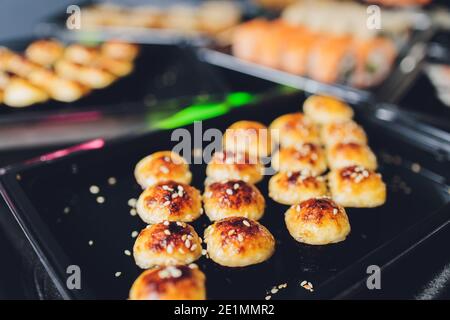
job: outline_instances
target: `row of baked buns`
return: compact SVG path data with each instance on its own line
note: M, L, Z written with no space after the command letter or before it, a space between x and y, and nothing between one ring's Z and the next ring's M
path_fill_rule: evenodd
M130 74L134 67L134 60L138 53L139 49L136 45L118 41L109 41L97 46L87 46L79 44L71 44L66 46L57 40L38 40L31 43L26 49L24 55L19 54L5 47L0 47L0 102L12 107L25 107L52 99L63 102L74 102L87 94L93 89L98 89L107 87L119 78Z

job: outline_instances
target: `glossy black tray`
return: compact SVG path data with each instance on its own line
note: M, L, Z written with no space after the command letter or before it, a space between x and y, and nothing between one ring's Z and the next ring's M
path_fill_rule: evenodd
M91 298L126 299L129 288L141 271L134 263L134 259L124 254L124 250L131 250L134 242L131 233L146 226L137 216L130 215L129 199L138 197L141 191L133 176L133 168L137 161L147 154L172 147L171 130L160 131L137 138L121 140L109 143L99 140L31 160L21 165L2 170L1 192L15 218L38 254L45 268L55 282L59 293L66 298ZM259 265L235 269L221 267L203 256L197 263L206 274L208 299L264 299L273 286L285 283L289 285L271 298L303 299L341 296L355 286L365 282L367 265L377 264L381 269L449 220L449 202L448 183L442 173L448 168L448 162L439 161L434 153L422 148L420 133L410 136L401 125L379 118L366 106L355 106L358 120L368 132L371 146L378 156L381 172L388 187L388 200L384 206L373 209L348 209L352 230L347 240L339 244L324 246L310 246L297 243L289 236L282 216L288 207L275 203L267 197L267 178L258 185L267 199L266 213L261 222L270 229L277 239L275 255L268 261ZM243 119L257 120L269 124L276 116L298 110L304 98L301 94L290 94L235 109L223 116L202 122L204 129L214 127L223 130L235 121ZM68 290L66 286L67 268L71 264L80 266L82 273L82 290ZM205 176L205 165L190 165L194 176L193 185L202 190ZM198 233L202 234L209 221L205 215L193 224ZM312 282L315 289L314 293L304 290L299 283L304 280ZM92 184L101 187L98 195L91 194L89 188ZM96 203L96 196L104 196L105 204ZM118 180L114 186L108 184L110 176ZM194 130L192 124L187 129Z

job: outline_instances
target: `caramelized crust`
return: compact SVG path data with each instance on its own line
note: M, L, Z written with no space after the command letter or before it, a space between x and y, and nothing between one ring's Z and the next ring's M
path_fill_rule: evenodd
M191 268L187 266L177 266L169 266L156 268L144 271L134 282L129 295L130 300L206 300L205 275L197 268Z
M330 97L326 96L320 96L314 95L306 99L303 106L303 110L306 115L313 121L321 125L334 122L340 122L350 120L353 118L353 111L351 107L345 103L335 98Z
M352 121L344 121L346 122L331 123L323 125L321 132L321 136L324 143L327 147L331 147L339 143L355 143L364 145L368 143L366 134L361 126Z
M31 43L27 48L25 52L26 57L31 61L37 64L44 66L50 66L54 64L63 54L64 48L63 44L56 40L38 40Z
M372 170L376 170L377 166L377 162L376 157L370 148L366 145L359 144L355 143L338 143L327 150L327 156L330 168L333 169L337 169L353 165L362 166L368 169Z
M302 145L297 148L289 147L291 148L283 148L275 152L272 158L272 166L276 171L287 172L301 171L305 170L310 172L313 175L319 175L327 170L327 165L325 155L321 147L315 144L308 143Z
M286 114L279 117L272 122L269 128L271 132L272 139L275 143L279 143L281 147L294 147L306 143L312 143L319 144L320 142L319 132L316 126L306 117L301 112L296 113Z
M230 151L237 153L245 152L253 156L267 156L271 154L273 148L270 133L266 126L258 122L252 121L246 121L244 120L233 123L226 131L223 137L223 144L224 150Z

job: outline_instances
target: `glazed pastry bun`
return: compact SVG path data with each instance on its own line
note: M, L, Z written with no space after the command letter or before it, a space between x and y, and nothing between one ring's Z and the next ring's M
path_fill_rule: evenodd
M130 300L206 300L205 277L204 273L195 266L179 266L170 266L160 267L144 271L135 281L132 286L129 295Z
M320 125L335 122L340 122L352 119L353 115L353 111L351 107L345 103L332 97L324 96L313 95L306 99L303 106L303 110L306 115L313 121Z
M327 185L324 177L317 177L311 176L307 170L291 172L280 172L270 178L269 183L269 197L279 203L287 205L292 205L308 199L327 195Z
M308 143L295 148L294 147L286 148L282 148L276 151L272 156L272 167L277 171L286 172L290 172L307 170L313 175L319 175L327 170L327 164L325 154L323 150L319 145Z
M275 119L271 124L269 128L272 136L272 140L277 143L282 147L294 147L306 143L313 143L320 144L320 139L319 132L315 124L314 124L306 117L302 113L298 112L298 113L285 114Z
M230 151L226 151L222 152L216 152L206 168L207 180L205 184L207 184L218 181L231 180L242 180L249 183L255 184L263 179L264 167L256 156L251 157L246 153L234 153Z
M63 55L64 51L64 45L56 40L38 40L31 43L27 48L25 52L26 57L31 61L35 63L43 66L48 67L52 65Z
M143 189L161 181L170 180L186 184L190 184L192 178L192 174L189 169L189 166L186 160L178 154L171 151L158 151L140 160L135 167L134 174L137 182Z
M11 78L4 90L4 103L12 107L26 107L33 104L43 102L48 100L48 95L45 91L40 88L35 86L28 81L20 78Z
M365 133L364 129L353 121L350 120L348 121L324 124L321 129L321 137L323 142L325 146L330 147L336 144L341 143L356 143L364 145L368 142L366 133Z
M375 155L370 148L366 145L354 143L339 143L327 149L327 156L330 169L337 169L355 165L362 166L370 170L376 170L377 166L377 160Z
M275 248L275 240L272 234L263 226L255 221L241 217L230 217L216 222L208 227L205 231L204 239L207 246L207 251L210 258L217 263L223 266L232 267L242 267L260 263L270 258L274 252Z
M258 189L253 185L240 180L227 180L229 181L214 182L206 186L203 198L205 212L211 221L219 220L227 217L236 216L257 220L263 216L265 207L265 199Z
M261 157L270 155L272 151L273 147L269 131L267 127L259 122L242 120L244 121L238 121L232 124L226 131L223 137L223 144L224 150L230 151L235 153L246 152L252 156L259 156Z
M322 245L340 242L344 240L351 230L348 218L344 208L335 203L334 201L328 198L313 198L304 201L292 206L285 214L285 220L288 231L296 241L312 245Z
M337 203L345 207L351 207L368 208L380 206L384 204L386 200L386 186L382 179L381 175L370 170L368 170L360 166L352 166L336 170L332 170L329 174L329 185L333 200Z
M202 214L201 197L200 192L193 187L186 184L170 181L163 181L149 187L143 191L138 200L136 206L137 212L143 221L149 224L153 224L161 222L165 220L174 221L190 222L195 220Z
M173 222L165 221L160 223L148 226L140 232L134 245L133 252L136 264L141 268L146 269L154 266L183 264L186 265L191 263L201 257L202 253L202 248L200 239L193 227L183 222Z
M124 60L131 60L135 59L139 52L139 48L137 45L120 41L112 40L106 42L101 45L101 53L104 55L109 57L113 59Z

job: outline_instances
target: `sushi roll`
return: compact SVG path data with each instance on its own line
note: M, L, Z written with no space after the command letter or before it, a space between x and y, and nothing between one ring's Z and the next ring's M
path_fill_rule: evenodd
M311 49L320 36L318 33L309 32L307 29L303 29L299 28L298 32L290 35L286 42L284 49L281 55L280 62L280 68L290 73L301 75L305 75L307 71L307 65L309 56Z
M256 19L249 22L242 24L238 26L233 34L232 41L232 51L233 55L241 59L254 62L257 60L259 53L259 47L262 38L266 31L270 27L270 23L266 20L262 19Z

